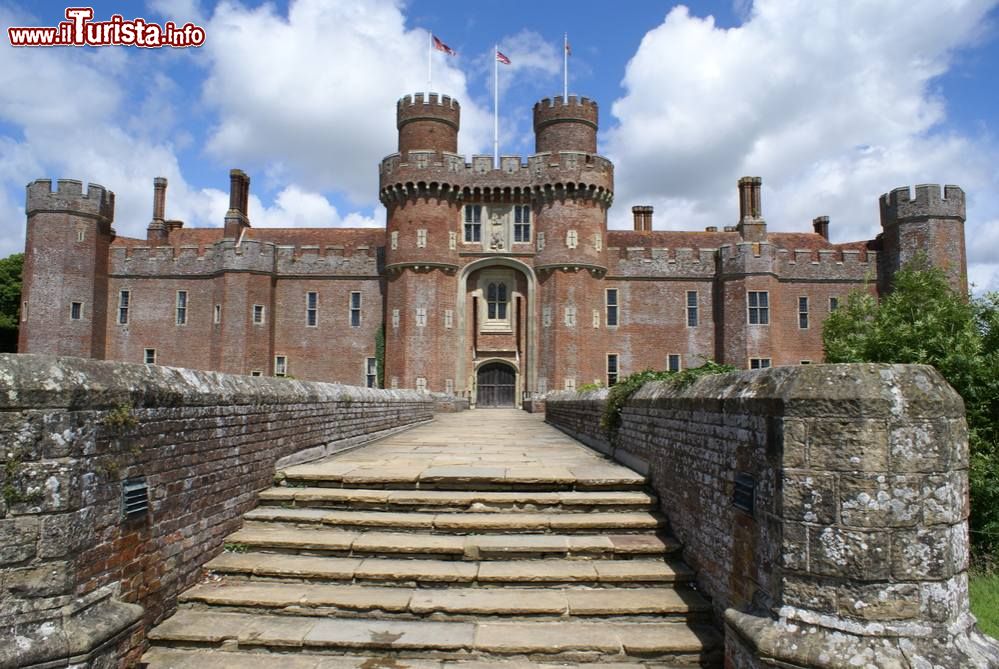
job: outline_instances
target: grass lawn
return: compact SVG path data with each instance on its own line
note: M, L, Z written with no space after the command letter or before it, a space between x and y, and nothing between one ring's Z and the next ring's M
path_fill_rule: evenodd
M970 580L970 594L972 611L977 618L981 630L992 637L999 638L999 571L989 573L972 573Z

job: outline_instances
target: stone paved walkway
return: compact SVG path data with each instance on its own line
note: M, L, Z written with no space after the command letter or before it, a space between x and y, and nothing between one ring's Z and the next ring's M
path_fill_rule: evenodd
M279 471L280 484L261 493L259 506L245 515L243 527L226 538L227 550L206 565L207 579L181 595L177 612L149 633L152 646L143 658L151 669L264 669L501 669L593 667L648 669L720 666L721 639L710 623L710 604L691 587L692 571L676 557L678 548L641 475L616 464L544 423L543 417L515 410L478 410L437 416L433 422L343 454Z
M291 476L357 484L376 478L381 481L392 480L399 483L462 479L469 482L522 483L597 481L642 484L645 478L628 469L616 464L545 423L542 414L531 414L514 409L491 409L449 414L438 414L433 423L391 436L372 445L344 454L335 455L316 463L289 468L287 472Z

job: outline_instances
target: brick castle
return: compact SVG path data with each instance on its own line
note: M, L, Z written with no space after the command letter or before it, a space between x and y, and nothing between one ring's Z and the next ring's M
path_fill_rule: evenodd
M145 240L120 237L113 231L114 194L101 186L72 180L37 180L27 186L27 235L19 350L258 375L281 375L375 386L383 368L384 386L464 394L480 405L516 405L523 396L595 382L608 383L635 370L695 367L708 358L743 368L822 362L821 328L826 315L858 287L882 293L901 264L921 253L948 271L954 286L966 292L965 199L960 187L928 185L893 190L880 198L882 233L874 240L832 244L827 216L814 219L810 233L768 233L761 204L759 177L740 178L738 224L690 232L653 230L652 207L634 205L634 230L607 230L607 213L613 199L613 163L597 154L598 108L588 98L544 99L533 106L536 153L523 162L520 157L473 156L470 164L456 152L461 106L447 96L415 94L398 100L398 151L381 161L379 196L387 211L387 229L310 228L252 228L247 206L250 178L237 169L230 172L230 205L222 228L191 229L165 216L166 179L155 179L152 217ZM377 344L384 325L384 356Z

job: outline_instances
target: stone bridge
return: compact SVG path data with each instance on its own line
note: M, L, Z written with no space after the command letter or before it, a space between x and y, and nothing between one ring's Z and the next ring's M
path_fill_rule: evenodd
M704 378L686 389L650 383L623 408L620 428L609 435L600 428L606 392L550 394L545 417L507 409L433 414L448 403L428 395L45 356L0 356L0 487L0 667L301 668L518 669L522 667L999 667L999 647L976 629L967 597L967 435L962 402L931 367L824 364Z

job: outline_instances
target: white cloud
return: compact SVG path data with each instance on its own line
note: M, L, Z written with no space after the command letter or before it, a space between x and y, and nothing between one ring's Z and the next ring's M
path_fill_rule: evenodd
M821 3L756 0L743 25L722 30L709 18L693 17L685 7L675 7L658 27L646 34L624 75L626 94L611 107L618 124L607 132L605 150L617 162L617 191L612 216L613 227L630 227L630 205L649 202L657 206L657 227L694 230L704 225L732 225L737 219L736 180L742 175L760 175L764 182L764 213L772 230L810 230L813 216L831 215L833 241L872 238L878 231L877 196L895 187L914 183L958 183L969 196L967 235L969 242L983 235L986 220L999 218L999 207L988 197L999 181L993 172L999 153L990 138L945 134L939 129L948 109L934 86L934 78L947 71L955 50L974 43L993 0L912 3L907 0ZM976 252L976 275L989 276L999 265L999 245Z
M373 204L377 186L376 163L395 150L395 101L403 95L426 89L427 57L427 33L420 28L408 29L398 3L382 0L372 2L301 0L290 5L288 16L279 15L270 4L251 9L235 4L221 4L207 27L211 38L205 48L212 62L204 93L207 103L217 109L221 120L209 138L208 151L226 163L261 166L279 157L285 175L309 190L345 192L356 203ZM434 89L462 101L461 153L469 153L486 147L491 126L488 112L475 106L467 92L466 80L454 59L434 51Z

